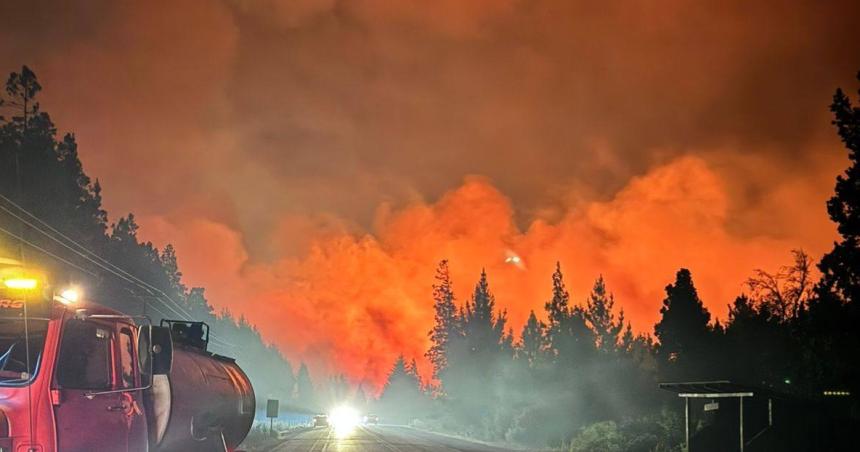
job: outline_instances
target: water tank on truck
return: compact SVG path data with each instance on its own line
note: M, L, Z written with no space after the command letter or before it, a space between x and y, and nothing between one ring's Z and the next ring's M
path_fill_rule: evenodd
M147 408L153 420L150 424L151 443L156 452L207 452L215 450L234 450L244 439L250 430L255 416L255 395L249 379L233 359L207 351L209 328L206 323L166 320L162 320L162 326L168 326L173 340L172 367L168 374L154 375L152 387L147 396Z

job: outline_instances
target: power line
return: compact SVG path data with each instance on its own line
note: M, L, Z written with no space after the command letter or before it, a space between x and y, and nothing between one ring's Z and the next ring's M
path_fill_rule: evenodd
M18 215L4 206L0 205L3 211L57 243L100 268L125 281L143 289L184 320L193 321L192 315L162 290L144 281L110 262L67 236L49 224L0 193L0 198L46 227L69 242L101 262L95 260L70 246L49 233ZM28 241L3 229L6 233L44 253L58 260L93 276L97 277L96 275ZM220 339L212 332L211 339L215 342L230 347L236 347L235 345ZM173 304L172 307L162 299L154 294L152 290L158 292ZM157 309L155 309L165 317L164 313Z
M141 304L142 302L144 306L144 308L149 307L160 314L163 318L164 318L168 317L155 305L148 305L145 301L141 300ZM130 289L126 287L121 287L125 290L130 293L132 297L138 298L142 299L143 297L131 289Z
M35 244L16 234L15 234L0 226L0 231L40 252L45 254L84 273L88 274L95 278L99 276L89 271ZM151 307L164 317L167 316L155 306Z
M0 198L26 214L55 233L85 252L117 271L132 279L141 285L151 294L151 289L159 292L171 302L181 313L175 309L170 309L185 319L190 321L192 317L189 311L184 310L182 306L161 290L147 283L139 278L117 266L80 244L28 211L0 193ZM0 204L0 208L20 221L48 237L73 252L108 271L104 266L83 255L80 251L75 250L55 237L47 233ZM130 283L127 278L122 278Z
M94 273L79 266L27 240L22 237L15 234L0 226L0 231L42 253L76 269L97 279L99 276ZM162 316L166 317L163 312L159 310L156 306L152 306L153 309L159 312Z
M74 268L95 278L99 277L98 275L75 264L27 240L22 237L15 234L0 226L0 231L38 251ZM164 317L168 317L162 311L155 306L150 307L155 310ZM138 296L134 292L130 291L133 296Z
M0 204L0 209L6 212L26 225L32 228L81 257L96 265L102 269L127 282L142 288L152 295L155 295L147 286L128 278L138 279L123 271L121 271L130 277L127 277L109 268L85 255L79 251L62 242L16 214ZM190 320L190 314L181 312L177 310L160 300L168 308L184 320ZM67 239L88 252L94 254L82 246L69 239ZM1 195L0 198L7 199ZM111 264L112 267L118 268ZM28 242L32 247L32 243Z
M142 281L105 260L105 262L140 282L141 283L137 283L93 260L74 249L63 243L41 229L0 205L0 210L3 210L20 221L48 237L76 254L115 276L144 289L154 298L160 301L167 308L184 320L189 321L193 321L193 319L187 311L183 314L164 302L164 300L151 292L151 288L161 293L166 297L178 308L184 310L176 301L171 299L161 290ZM97 278L97 275L65 259L64 259L5 229L0 228L3 232L43 253L92 276ZM216 343L233 348L238 348L233 344L219 338L213 333L211 333L211 339ZM66 237L72 243L97 257L99 257L81 245ZM170 317L162 311L154 306L150 306L165 318ZM49 227L51 227L28 212L27 213L32 217ZM0 197L8 201L1 193ZM26 211L15 204L19 209Z
M88 274L96 278L99 276L65 259L42 248L37 245L30 242L23 238L0 226L0 231L8 235L17 240L26 244L40 252L41 252L59 261L77 269L78 270Z

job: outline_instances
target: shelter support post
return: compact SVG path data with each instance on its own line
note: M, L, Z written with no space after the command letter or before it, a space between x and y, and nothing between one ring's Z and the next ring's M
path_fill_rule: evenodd
M685 403L685 451L688 452L690 451L690 431L689 427L690 419L689 420L690 412L690 405L688 397L684 397Z
M739 432L740 452L744 452L744 415L743 404L744 398L742 395L739 399Z
M773 426L772 405L772 398L768 398L768 426L771 427Z
M738 384L725 380L717 381L699 381L658 383L661 389L677 393L680 398L685 398L685 450L689 452L691 447L690 428L690 399L706 399L737 398L739 402L739 451L744 452L746 443L744 432L744 409L743 404L745 398L753 397L759 389L755 387ZM766 391L768 396L768 425L773 426L772 391ZM713 401L707 409L715 409L719 406ZM761 432L752 436L751 441L755 440Z

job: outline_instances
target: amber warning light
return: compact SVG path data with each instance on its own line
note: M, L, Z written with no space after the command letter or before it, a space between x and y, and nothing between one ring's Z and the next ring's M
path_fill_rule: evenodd
M30 290L35 289L38 285L38 280L31 278L12 278L8 279L4 279L3 283L6 288L16 290Z

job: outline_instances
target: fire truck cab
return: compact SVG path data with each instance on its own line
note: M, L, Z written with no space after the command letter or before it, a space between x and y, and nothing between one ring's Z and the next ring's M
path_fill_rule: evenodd
M77 300L71 291L59 296L44 288L38 278L3 276L0 271L0 452L109 451L145 451L149 449L149 431L144 396L155 375L170 372L172 345L169 334L149 325L137 325L136 319L110 309ZM153 341L153 328L157 342Z
M255 413L255 395L250 380L234 359L208 352L209 328L204 322L162 319L160 326L151 325L145 316L133 317L93 303L84 302L74 290L55 291L42 279L17 266L0 267L0 452L222 452L235 451L251 429Z

